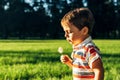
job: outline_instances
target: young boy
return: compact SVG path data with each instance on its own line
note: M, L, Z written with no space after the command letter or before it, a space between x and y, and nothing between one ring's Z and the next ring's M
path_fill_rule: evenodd
M94 18L91 12L88 8L78 8L69 12L63 17L61 21L61 25L63 26L63 30L65 31L65 36L67 41L71 43L73 47L73 51L71 55L72 59L67 55L61 55L61 59L60 57L61 62L67 65L72 68L73 76L73 80L103 80L104 76L104 71L102 62L101 58L99 54L100 54L99 50L96 46L92 41L92 39L90 35L92 31L92 29L94 25Z

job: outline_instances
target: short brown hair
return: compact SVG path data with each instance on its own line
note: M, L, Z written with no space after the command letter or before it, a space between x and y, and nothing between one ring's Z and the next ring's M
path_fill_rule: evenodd
M94 25L94 18L92 12L87 8L77 8L73 10L72 10L65 14L61 21L62 26L63 25L65 24L69 24L69 23L75 26L80 30L84 27L86 27L84 26L88 27L89 31L88 33L89 35L92 31L92 29Z

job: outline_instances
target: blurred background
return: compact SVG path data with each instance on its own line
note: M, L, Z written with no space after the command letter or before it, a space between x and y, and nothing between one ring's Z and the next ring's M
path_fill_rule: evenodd
M63 39L64 37L64 33L61 27L60 22L61 19L64 15L66 13L72 9L80 7L87 7L93 12L95 19L96 22L92 34L93 38L98 39L119 39L120 37L120 0L0 0L0 39Z

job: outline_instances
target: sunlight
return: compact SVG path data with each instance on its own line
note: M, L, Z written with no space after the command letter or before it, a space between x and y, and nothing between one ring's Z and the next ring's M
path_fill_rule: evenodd
M8 1L5 6L4 4L4 10L8 10L10 7L10 3Z
M117 3L118 1L117 0L113 0L114 5L117 6L118 4Z
M34 0L25 0L23 1L31 6L35 5L34 4Z
M83 6L86 7L88 6L87 0L82 0Z

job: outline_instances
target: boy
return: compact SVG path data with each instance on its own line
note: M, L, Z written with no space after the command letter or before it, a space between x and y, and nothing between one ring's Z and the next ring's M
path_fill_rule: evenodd
M73 51L71 55L72 59L67 55L61 55L61 59L60 57L61 62L67 65L72 68L73 76L73 80L103 80L104 76L104 71L102 62L101 58L99 54L100 53L98 48L96 46L92 41L92 39L90 35L92 31L92 27L94 26L94 18L91 12L88 8L78 8L69 12L63 17L61 21L61 25L63 26L63 31L64 29L65 33L66 40L71 43L73 47Z

